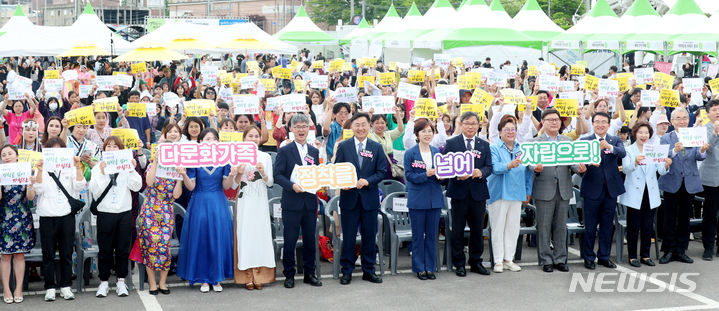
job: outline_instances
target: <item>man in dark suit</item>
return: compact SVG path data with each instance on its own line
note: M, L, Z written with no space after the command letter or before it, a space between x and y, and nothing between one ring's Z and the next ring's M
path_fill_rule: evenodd
M300 230L302 230L303 250L304 282L313 286L321 286L322 284L315 275L315 254L317 246L315 239L316 222L318 206L317 197L315 193L308 193L298 184L290 180L295 166L319 164L319 150L306 143L310 120L305 114L296 114L290 121L291 129L295 137L293 142L279 149L274 165L274 181L283 188L281 204L282 210L282 219L284 230L283 264L284 268L283 273L286 278L284 284L286 288L294 288L295 262L294 253Z
M361 258L363 274L362 279L374 283L382 283L382 278L375 274L376 250L377 219L380 206L378 184L383 178L386 172L387 160L381 145L367 138L370 128L370 117L364 113L357 113L350 120L351 128L354 133L354 137L341 142L337 148L335 163L348 162L354 164L357 174L358 180L356 188L342 189L340 195L341 226L343 235L341 255L342 276L340 282L343 286L351 283L351 274L354 268L356 237L359 227L361 231L362 244L361 249Z
M625 192L623 180L618 169L621 160L626 154L621 138L607 134L610 122L610 116L603 112L598 112L591 118L595 133L581 139L584 140L600 140L601 163L588 166L583 176L580 193L584 200L584 220L586 230L584 236L584 251L583 256L585 268L593 270L596 268L595 257L599 264L608 268L616 268L616 266L609 258L611 251L612 233L617 201L617 197ZM597 225L599 225L599 247L596 255L594 251L595 240L597 232Z
M462 135L458 135L447 140L443 153L471 151L474 156L474 169L471 175L453 178L448 180L447 196L451 198L451 206L452 228L451 233L452 263L456 269L456 274L461 277L466 276L464 246L464 233L465 223L470 227L469 252L469 259L470 271L484 275L489 275L490 271L482 266L484 216L486 209L486 200L490 198L486 179L492 172L492 161L489 143L476 136L479 128L480 118L475 112L466 112L460 116Z

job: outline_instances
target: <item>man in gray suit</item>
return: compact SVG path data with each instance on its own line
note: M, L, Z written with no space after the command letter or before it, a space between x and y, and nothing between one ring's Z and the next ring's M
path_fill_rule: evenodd
M581 173L587 170L584 164L571 166L567 165L545 167L541 164L529 168L535 172L533 187L534 202L537 209L537 246L539 250L539 261L543 271L549 273L556 269L568 273L566 239L567 231L566 224L569 201L572 196L572 170ZM532 142L549 141L572 141L569 137L559 134L561 120L559 112L553 108L542 111L541 120L544 133L534 138ZM554 250L550 249L550 240L554 246Z

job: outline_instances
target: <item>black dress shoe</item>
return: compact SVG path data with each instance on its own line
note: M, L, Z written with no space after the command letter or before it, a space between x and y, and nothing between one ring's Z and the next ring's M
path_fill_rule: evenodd
M362 280L369 281L369 282L378 284L383 282L382 278L376 274L374 273L363 273Z
M640 258L640 263L651 267L657 266L656 265L651 258L646 259L646 260L642 258L641 260Z
M343 285L349 285L351 282L351 278L352 280L351 274L343 274L341 278L340 279L340 284Z
M588 261L590 260L585 259L584 262L585 269L586 268L590 270L595 270L596 268L596 264L592 261Z
M634 258L633 259L629 259L629 264L634 267L641 267L640 261L638 259Z
M435 274L432 272L425 272L425 273L427 277L427 279L431 280L435 280L436 278Z
M159 288L159 291L164 295L169 295L170 293L170 289L168 288L165 289Z
M553 267L558 270L562 272L568 272L569 270L569 268L567 264L563 263L558 263L560 264L554 264Z
M464 266L460 267L456 267L456 271L455 272L457 276L461 277L465 277L466 275L466 270Z
M706 250L705 250L702 256L702 259L706 261L712 261L713 259L713 250L708 249Z
M659 259L659 263L662 264L666 264L674 260L674 254L671 252L667 252Z
M680 254L675 254L674 259L677 261L690 264L694 262L695 261L686 255L687 254L682 253Z
M295 282L294 277L287 277L284 282L284 287L287 288L293 288L295 284Z
M542 269L543 271L548 273L552 273L554 270L552 265L543 265Z
M422 280L426 280L428 279L426 273L424 272L420 272L416 273L416 274L418 278L418 279Z
M490 275L490 271L485 268L480 264L474 266L472 266L470 270L471 272L480 274L481 275Z
M310 275L305 275L304 278L303 282L312 286L322 286L322 282L313 274L308 274Z
M607 268L613 269L617 267L610 259L609 259L605 261L601 260L598 260L598 264Z

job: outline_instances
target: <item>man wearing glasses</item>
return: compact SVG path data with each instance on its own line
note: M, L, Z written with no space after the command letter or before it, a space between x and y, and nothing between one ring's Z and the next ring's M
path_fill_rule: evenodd
M468 263L471 271L483 275L489 275L490 271L482 266L484 216L486 209L486 200L490 198L486 179L492 172L492 163L489 143L476 136L479 129L480 118L475 112L465 112L460 117L462 134L448 139L443 153L471 151L474 157L474 168L472 174L460 177L450 178L447 190L447 196L451 198L452 210L451 208L452 226L451 235L452 263L456 269L456 276L466 277L464 246L464 233L465 223L469 226L470 230Z
M621 160L626 154L621 138L607 134L610 123L610 116L604 112L598 112L592 116L592 122L595 134L580 139L584 140L599 140L600 146L601 162L587 167L582 180L580 193L584 200L584 220L586 229L583 241L584 252L583 254L584 264L587 269L594 270L596 266L594 260L598 258L597 263L605 267L613 269L617 266L609 259L611 247L614 220L617 201L617 197L625 192L623 181L618 168ZM595 254L594 250L595 240L597 236L597 226L599 226L599 251Z
M533 185L533 196L535 205L537 209L537 246L539 250L539 261L543 271L549 273L556 269L563 272L568 272L566 239L567 231L566 224L569 202L572 196L572 171L582 173L586 172L586 165L564 165L544 167L541 163L537 165L528 167L535 173ZM545 133L530 140L534 142L549 141L572 141L569 137L558 133L561 126L561 120L559 112L552 107L542 112L541 123ZM550 245L554 245L553 250Z

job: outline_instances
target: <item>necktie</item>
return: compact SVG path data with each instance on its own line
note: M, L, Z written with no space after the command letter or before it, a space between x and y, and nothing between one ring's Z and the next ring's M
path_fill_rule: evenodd
M467 151L468 151L472 150L472 146L471 143L472 139L466 139L467 142L466 147Z
M358 145L357 152L358 159L358 163L361 170L363 159L360 153L363 148L363 143L360 142Z

